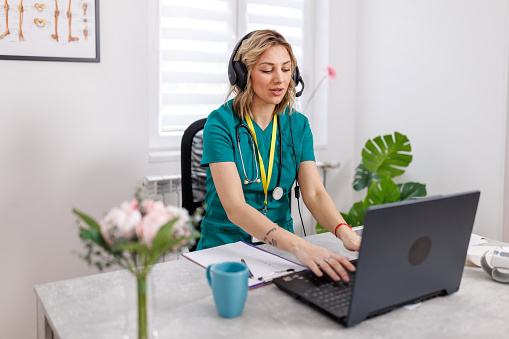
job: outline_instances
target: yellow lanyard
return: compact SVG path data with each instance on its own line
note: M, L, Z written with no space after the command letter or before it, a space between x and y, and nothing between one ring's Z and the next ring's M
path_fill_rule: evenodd
M265 205L263 210L266 215L267 209L267 194L272 172L274 160L275 147L277 130L277 117L278 116L274 115L273 122L273 126L269 159L269 166L267 175L266 175L264 166L262 158L258 147L256 135L251 119L247 114L246 117L246 121L253 135L254 141L257 147L260 166L261 175L262 179L262 184L265 195L264 204Z

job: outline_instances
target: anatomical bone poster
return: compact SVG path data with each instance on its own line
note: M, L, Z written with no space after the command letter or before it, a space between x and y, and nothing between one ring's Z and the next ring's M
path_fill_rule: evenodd
M0 0L0 59L31 60L69 61L84 61L99 62L99 0Z

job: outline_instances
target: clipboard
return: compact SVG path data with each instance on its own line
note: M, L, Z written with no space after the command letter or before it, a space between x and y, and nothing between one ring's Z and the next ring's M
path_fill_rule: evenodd
M266 285L272 282L272 279L294 272L299 272L307 269L307 267L269 252L260 248L245 242L240 241L238 242L223 245L212 248L181 254L187 259L205 268L212 264L228 261L233 261L240 262L244 261L253 275L253 278L249 278L248 281L249 290Z

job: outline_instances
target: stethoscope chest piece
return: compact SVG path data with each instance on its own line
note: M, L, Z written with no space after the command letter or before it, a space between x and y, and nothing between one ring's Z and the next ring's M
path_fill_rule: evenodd
M278 186L273 190L272 195L275 200L280 200L282 197L284 192L282 188Z

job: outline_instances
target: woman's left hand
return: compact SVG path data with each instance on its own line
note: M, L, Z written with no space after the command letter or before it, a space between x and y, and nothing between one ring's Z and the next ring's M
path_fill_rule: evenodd
M344 230L339 229L341 232L338 231L338 236L342 241L344 246L347 250L354 251L359 251L362 238L355 233L352 229L345 227L344 226Z
M354 272L356 269L354 265L350 262L348 258L335 254L327 249L307 242L301 239L300 245L295 248L292 252L302 264L310 268L316 276L321 277L324 273L331 277L333 280L337 281L341 279L345 281L349 281L349 276L347 272L348 271Z

